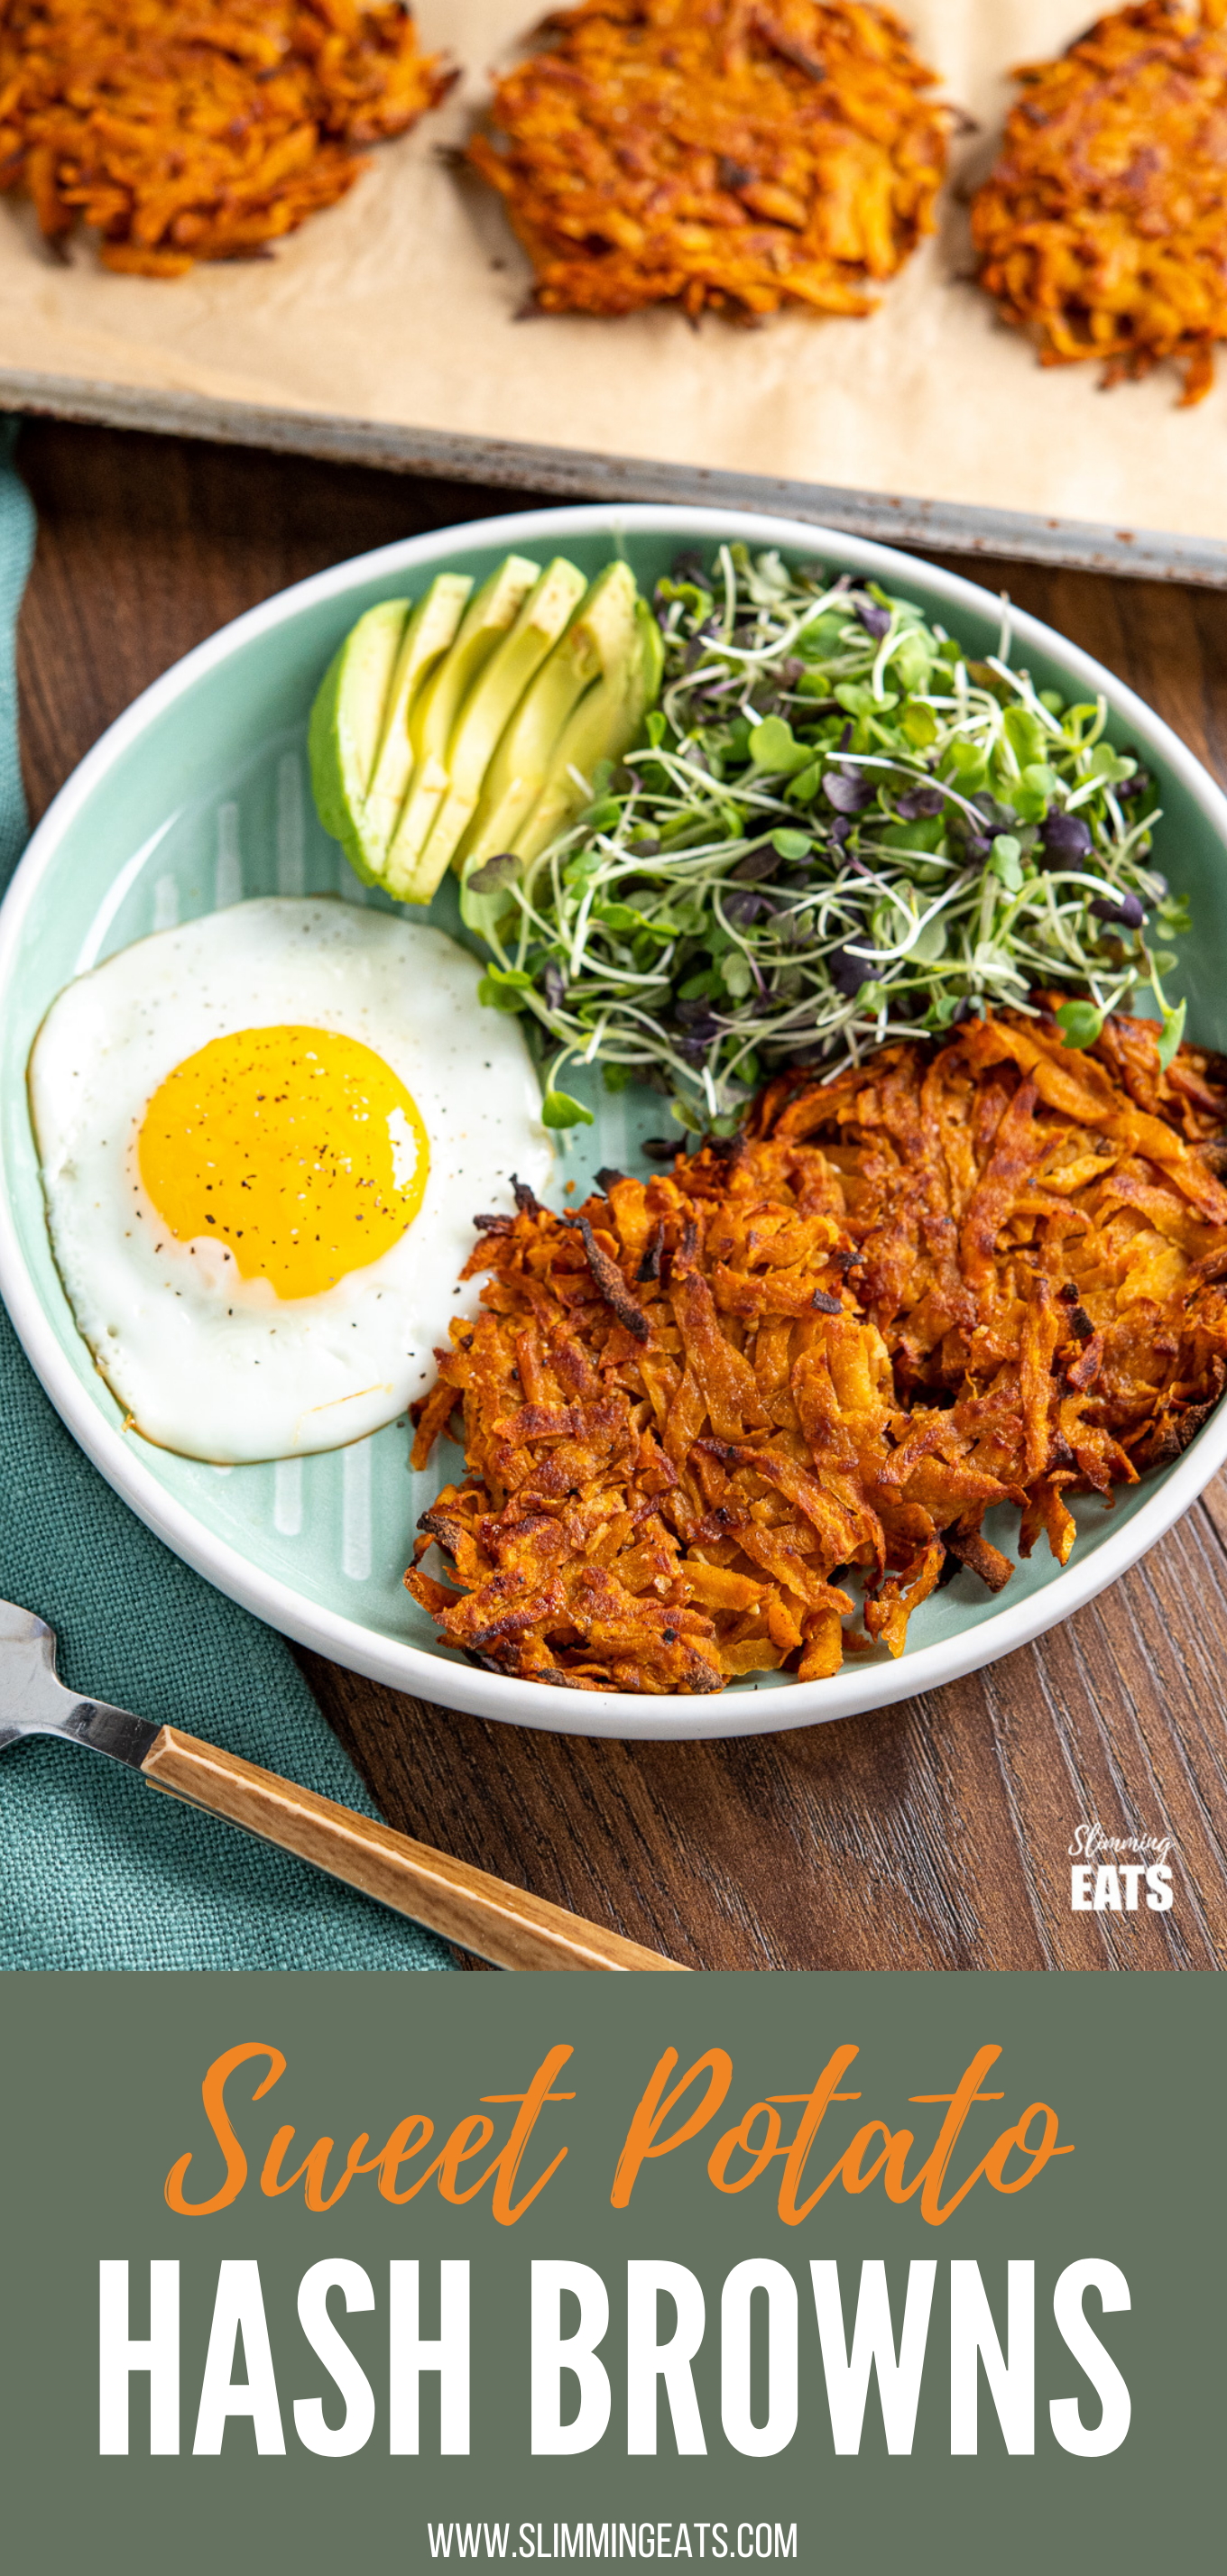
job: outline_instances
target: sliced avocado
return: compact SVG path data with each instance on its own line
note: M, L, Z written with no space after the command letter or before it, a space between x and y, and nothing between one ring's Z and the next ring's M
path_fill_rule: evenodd
M409 784L414 759L408 724L419 690L455 639L473 584L470 576L445 572L437 576L410 615L402 637L384 710L379 742L361 819L361 842L372 867L379 869L392 837Z
M592 582L576 614L539 671L502 736L485 777L478 808L454 858L465 878L489 859L508 850L541 795L556 744L582 695L602 674L616 668L633 647L636 594L635 580L626 563L607 564Z
M573 614L587 587L584 575L564 557L552 560L520 611L515 624L483 668L462 708L445 758L450 784L422 855L421 868L437 885L476 811L484 779L504 731Z
M361 816L380 741L385 707L409 612L408 599L381 602L357 621L334 657L314 702L309 725L308 752L314 798L323 828L341 843L356 872L369 883L375 875L361 840Z
M448 784L447 753L457 716L474 681L516 619L525 600L540 579L540 566L525 557L510 555L487 580L469 604L452 645L422 689L409 713L409 733L413 765L407 798L387 853L384 880L390 892L403 901L429 902L439 878L428 881L418 863Z
M593 773L600 760L618 760L634 744L646 713L658 692L663 665L663 643L648 603L636 597L633 628L624 656L581 698L557 742L542 792L511 846L525 867L535 861L591 799Z

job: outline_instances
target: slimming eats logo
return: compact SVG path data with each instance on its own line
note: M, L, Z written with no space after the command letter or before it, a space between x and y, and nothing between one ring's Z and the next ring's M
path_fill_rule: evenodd
M1173 1902L1172 1872L1168 1858L1173 1846L1171 1838L1151 1835L1108 1836L1096 1820L1078 1824L1068 1850L1071 1861L1071 1911L1134 1913L1143 1907L1160 1914L1171 1909Z

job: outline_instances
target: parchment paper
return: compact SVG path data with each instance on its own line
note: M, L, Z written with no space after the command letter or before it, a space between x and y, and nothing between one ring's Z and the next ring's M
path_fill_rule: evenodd
M574 318L516 321L529 273L491 191L444 168L435 147L461 139L487 88L486 74L539 14L532 0L418 0L422 41L445 46L466 66L464 84L410 136L380 149L346 203L310 222L266 263L202 267L177 283L107 275L84 237L62 267L42 249L29 205L0 200L0 395L31 376L255 407L925 496L937 500L1227 540L1227 350L1216 389L1198 410L1180 412L1173 370L1103 395L1092 367L1045 371L970 282L967 216L948 192L938 238L923 247L866 322L785 316L752 333L709 318L697 334L672 310L611 322ZM920 48L982 131L954 151L954 182L987 166L1009 95L1008 66L1060 48L1088 22L1087 0L903 0Z

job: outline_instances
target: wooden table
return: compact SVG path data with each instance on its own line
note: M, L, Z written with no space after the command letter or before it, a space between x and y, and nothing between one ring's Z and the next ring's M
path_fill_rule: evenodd
M401 1697L305 1654L301 1659L324 1708L390 1820L407 1831L701 1968L1220 1968L1227 1964L1227 1489L1222 1483L1125 1579L1035 1645L937 1694L834 1725L726 1744L608 1744L504 1728ZM37 815L105 726L173 660L238 612L320 567L414 531L520 506L537 498L55 423L30 423L19 456L39 510L41 535L19 641L22 737L32 814ZM1149 700L1220 777L1227 778L1227 596L1210 592L965 560L960 563L1088 648ZM1168 1835L1175 1844L1175 1904L1166 1915L1072 1913L1068 1849L1077 1823L1095 1819L1107 1835Z

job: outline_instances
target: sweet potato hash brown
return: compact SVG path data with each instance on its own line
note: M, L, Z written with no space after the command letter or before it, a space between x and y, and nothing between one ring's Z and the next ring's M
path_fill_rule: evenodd
M874 308L865 283L891 278L933 222L932 205L947 163L947 116L928 96L936 77L914 56L899 20L862 0L586 0L543 21L544 46L499 82L490 115L497 135L477 134L467 157L500 193L535 270L535 302L542 311L615 315L675 299L694 320L711 305L745 317L772 313L789 301L829 313L862 314Z
M516 1217L484 1217L468 1273L491 1272L476 1321L457 1321L435 1385L415 1410L417 1467L460 1408L467 1474L427 1511L407 1585L449 1642L491 1669L555 1685L655 1693L717 1692L733 1676L772 1668L821 1679L869 1640L902 1653L910 1613L962 1566L997 1591L1013 1569L981 1527L994 1504L1018 1508L1024 1555L1042 1531L1063 1565L1076 1535L1068 1495L1110 1492L1178 1454L1218 1399L1227 1370L1227 1193L1215 1173L1227 1117L1227 1068L1186 1046L1163 1073L1152 1023L1110 1020L1093 1053L1070 1054L1054 1019L1007 1014L969 1023L940 1045L893 1043L832 1081L790 1072L761 1094L743 1137L713 1141L648 1183L609 1172L578 1212L554 1215L518 1186ZM844 1631L854 1603L837 1579L848 1568L861 1578L865 1635ZM420 1561L436 1541L460 1590L435 1578Z
M1227 333L1227 0L1147 0L1103 18L1057 60L1020 68L1023 96L1009 115L1001 158L973 201L972 228L983 284L1008 320L1032 333L1048 366L1094 357L1105 362L1107 383L1143 375L1162 359L1175 359L1185 370L1184 404L1199 402L1213 382L1213 344Z
M0 185L29 191L45 238L60 242L79 218L99 231L101 262L112 269L170 278L200 261L250 256L347 192L363 166L354 148L402 132L445 94L455 76L438 57L419 53L413 17L396 5L358 6L358 0L9 0L0 9Z

